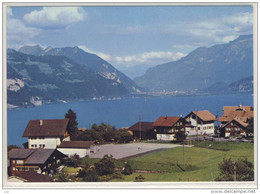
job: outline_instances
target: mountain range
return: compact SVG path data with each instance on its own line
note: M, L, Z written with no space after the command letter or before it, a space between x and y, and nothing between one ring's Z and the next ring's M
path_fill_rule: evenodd
M201 90L208 90L220 85L219 82L225 83L227 85L247 77L253 76L253 35L243 35L231 42L224 44L219 44L208 48L204 47L197 48L186 56L177 61L175 61L159 65L148 69L145 74L134 79L134 80L139 86L151 91L161 91L166 90L170 91L179 90L192 90L196 89Z
M43 49L39 46L25 46L18 51L11 49L7 49L7 101L10 107L36 105L40 105L44 103L82 99L92 99L115 98L140 93L140 89L132 80L116 69L110 64L99 57L93 54L88 53L77 47L57 48L51 48Z

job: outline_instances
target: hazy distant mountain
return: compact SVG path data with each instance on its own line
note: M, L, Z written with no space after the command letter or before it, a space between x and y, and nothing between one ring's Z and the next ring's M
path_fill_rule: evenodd
M40 105L45 102L62 101L81 99L101 98L112 97L121 97L130 93L129 89L122 84L122 81L113 74L105 74L108 76L101 75L101 73L97 73L87 66L78 63L64 56L53 56L49 55L43 56L38 56L28 55L8 48L7 53L7 83L8 95L7 100L9 105L21 106L32 105ZM30 51L36 53L35 49ZM39 50L37 47L37 53Z
M122 84L131 93L136 93L140 92L140 88L129 78L119 71L106 61L94 54L93 54L86 52L78 47L53 48L49 47L45 49L40 48L42 47L36 46L25 46L21 48L18 51L27 54L35 55L40 56L45 56L49 55L56 56L65 56L79 64L85 65L86 66L93 70L93 71L106 79L114 80Z
M127 67L125 66L121 66L117 68L119 70L125 74L127 76L132 79L133 79L140 76L144 75L147 70L148 69L152 66L144 65L136 65L134 66Z
M159 65L152 68L148 69L144 75L136 78L134 80L138 85L144 88L149 89L152 91L171 90L181 90L202 89L207 88L215 84L220 82L228 84L249 76L253 76L253 39L252 35L244 35L237 38L237 39L226 44L215 45L209 48L203 47L197 49L181 59L180 60ZM215 86L222 87L218 84Z

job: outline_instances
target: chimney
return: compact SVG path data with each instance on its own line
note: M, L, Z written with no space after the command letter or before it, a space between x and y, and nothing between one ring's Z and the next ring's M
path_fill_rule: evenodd
M166 114L165 120L169 119L168 118L168 116Z
M43 124L43 120L41 118L40 120L40 126L44 125Z

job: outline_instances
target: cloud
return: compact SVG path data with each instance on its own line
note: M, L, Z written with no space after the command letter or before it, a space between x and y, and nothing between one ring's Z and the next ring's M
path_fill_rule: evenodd
M24 15L24 19L28 24L37 26L38 27L48 27L53 28L66 27L72 24L80 22L84 20L86 16L86 13L83 8L77 7L43 7L42 10L35 10L30 13Z
M127 56L119 56L114 58L115 62L119 63L124 64L127 66L133 66L137 64L147 64L149 65L154 64L158 63L157 64L168 61L175 61L185 56L186 55L180 52L176 52L176 53L168 51L167 52L159 51L155 51L153 52L147 52L135 55Z
M7 46L10 48L15 48L15 49L19 48L23 45L28 44L32 44L32 39L41 33L41 30L33 27L29 27L24 24L23 21L16 19L12 18L12 10L10 7L7 12L7 15L8 13L9 17L7 17L7 24L6 22L7 28Z
M145 52L140 54L124 56L112 56L108 54L98 51L93 50L83 45L77 46L88 53L92 53L97 55L103 59L118 67L119 66L126 66L126 67L138 65L145 65L143 64L150 65L156 65L162 63L171 61L175 61L185 56L187 56L186 55L180 52L172 52L168 51L164 52L163 51Z
M89 53L92 53L97 55L103 59L109 61L113 58L108 54L106 54L102 52L92 50L83 45L82 45L78 46L78 47L85 51Z

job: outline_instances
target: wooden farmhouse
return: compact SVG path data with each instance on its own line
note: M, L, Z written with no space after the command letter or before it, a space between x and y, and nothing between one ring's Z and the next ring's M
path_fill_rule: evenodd
M207 110L204 110L200 111L194 111L188 114L185 118L188 124L186 125L186 129L187 135L197 135L210 134L214 134L215 130L215 126L214 123L217 119L216 116L215 116Z
M158 118L153 124L154 130L155 128L156 136L157 140L170 141L175 141L177 140L176 133L180 132L181 133L185 133L185 126L187 123L185 119L181 117L174 117L162 116Z
M127 130L132 132L134 138L139 139L145 140L148 139L154 139L156 138L153 125L153 122L142 122L140 121L136 123L127 129Z
M55 149L30 149L18 148L14 148L8 152L8 158L10 165L9 164L10 173L13 175L18 174L21 172L33 171L38 173L39 174L46 174L52 173L50 168L51 166L59 163L62 158L66 157L67 156Z
M220 128L221 134L221 136L229 137L236 136L252 136L254 128L253 129L254 112L253 107L249 106L244 106L240 105L238 106L227 106L223 107L223 115L217 120L222 123L221 124Z

